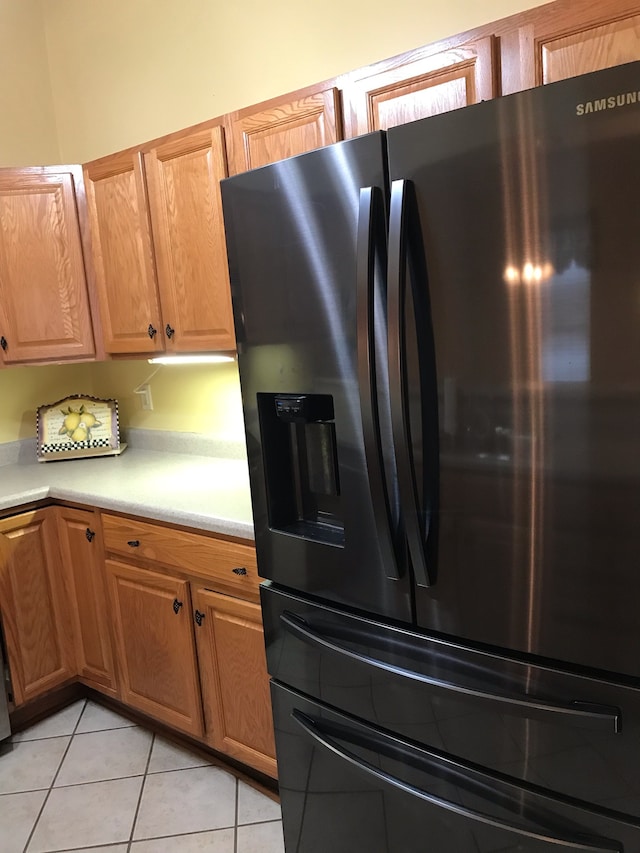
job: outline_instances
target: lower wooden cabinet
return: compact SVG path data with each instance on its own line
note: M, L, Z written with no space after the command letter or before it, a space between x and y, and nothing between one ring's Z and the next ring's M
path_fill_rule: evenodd
M276 777L276 765L273 723L260 608L257 604L217 593L205 588L198 588L193 596L197 644L206 726L206 740L212 747L271 776Z
M269 776L276 778L275 746L254 547L246 543L82 508L55 506L0 519L0 607L16 707L76 679L164 723Z
M101 532L100 519L96 512L59 506L56 510L63 572L67 578L71 601L71 615L75 630L75 654L80 680L90 686L112 695L117 695L115 670L104 571L104 555Z
M3 546L0 550L0 608L11 677L15 705L18 706L74 678L76 674L73 645L73 633L70 627L69 592L65 577L61 570L55 512L55 508L46 508L0 520L0 535L3 539Z
M192 622L189 583L179 578L108 559L106 565L118 659L122 701L196 738L203 735L202 710Z

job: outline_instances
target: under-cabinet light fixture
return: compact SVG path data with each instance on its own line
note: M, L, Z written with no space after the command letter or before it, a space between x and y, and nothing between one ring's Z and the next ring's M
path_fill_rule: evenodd
M211 363L234 362L234 356L226 354L204 354L202 355L176 355L160 356L148 359L148 362L152 364L190 364Z

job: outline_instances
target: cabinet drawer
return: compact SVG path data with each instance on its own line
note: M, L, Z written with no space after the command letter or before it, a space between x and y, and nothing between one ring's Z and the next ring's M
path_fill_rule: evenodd
M258 600L258 589L259 581L254 547L146 522L103 514L103 524L105 548L107 552L125 556L131 560L163 565L179 570L186 575L195 576L209 583L215 588L247 599Z

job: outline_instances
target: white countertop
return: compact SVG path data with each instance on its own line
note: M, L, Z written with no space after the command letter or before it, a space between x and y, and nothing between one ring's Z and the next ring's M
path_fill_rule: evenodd
M119 457L105 457L40 463L33 457L0 466L0 510L18 508L23 505L48 498L68 501L252 540L254 536L247 459L217 458L128 447Z

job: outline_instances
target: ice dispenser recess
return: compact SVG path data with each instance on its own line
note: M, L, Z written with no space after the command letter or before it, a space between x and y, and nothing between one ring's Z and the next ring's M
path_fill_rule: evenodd
M257 397L264 458L270 528L290 534L336 546L344 545L344 525L341 513L340 490L333 399L331 395L307 394L279 394L259 393Z

